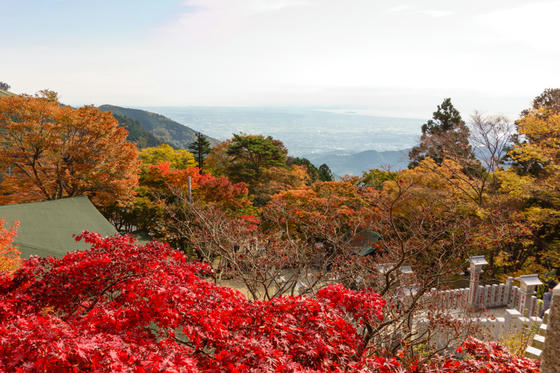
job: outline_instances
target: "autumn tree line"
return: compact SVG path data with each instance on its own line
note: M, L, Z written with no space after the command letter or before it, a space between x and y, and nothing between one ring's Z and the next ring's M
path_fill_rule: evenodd
M181 204L190 177L194 203L218 209L232 217L249 216L259 223L259 231L264 233L279 222L270 216L281 202L286 217L299 219L293 229L284 228L282 236L302 231L306 216L315 214L343 225L341 208L363 220L362 226L346 226L335 233L348 241L359 232L371 228L371 210L380 207L379 201L366 198L372 191L378 196L388 196L404 186L415 193L411 207L423 200L454 205L453 215L458 219L468 219L468 253L485 254L490 260L489 276L500 277L531 272L554 277L559 264L558 243L558 156L555 141L558 137L560 108L560 89L546 89L513 124L503 117L474 113L468 126L449 98L445 99L422 128L420 143L410 151L409 169L400 171L371 169L361 177L344 177L337 182L326 165L317 168L306 159L290 157L281 141L260 135L238 134L212 148L201 133L187 149L175 149L166 144L140 149L127 140L127 132L110 113L102 113L92 106L74 108L61 104L54 92L45 90L34 96L22 95L2 98L0 102L0 129L3 135L0 150L0 165L3 171L0 187L0 204L10 204L86 195L122 233L142 232L151 238L168 242L193 255L201 256L194 244L177 232L168 215ZM315 206L314 197L329 203L336 199L336 208ZM327 240L316 235L306 238L310 243L325 245Z
M409 169L398 171L373 169L358 177L344 177L336 181L326 165L317 168L306 159L292 158L281 141L260 135L239 134L211 148L202 134L186 149L176 149L166 144L140 149L127 139L127 132L110 113L103 113L91 105L75 109L60 103L55 92L43 91L34 96L24 95L0 97L0 166L3 172L0 184L0 204L10 204L86 195L122 234L136 234L179 250L190 260L204 263L212 269L204 274L217 284L240 283L252 300L274 302L287 296L313 296L335 282L352 291L374 291L385 301L382 319L360 321L360 352L389 358L399 355L408 363L437 356L442 350L430 345L431 336L444 323L450 344L464 338L471 325L449 321L447 314L429 294L432 288L454 288L466 268L465 259L472 254L486 255L490 264L484 276L495 279L527 273L539 273L543 279L556 277L560 258L558 249L560 165L560 89L545 90L513 124L503 117L474 113L468 126L449 98L444 100L423 127L419 144L411 150ZM2 222L0 248L5 253L14 253L9 240L16 232ZM427 328L412 328L412 322L429 309L430 315ZM16 266L20 263L11 254L9 265ZM114 239L131 250L122 239ZM153 243L152 252L162 246Z

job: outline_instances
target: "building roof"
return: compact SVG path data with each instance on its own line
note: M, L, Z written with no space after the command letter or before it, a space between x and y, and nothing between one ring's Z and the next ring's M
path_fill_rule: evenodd
M531 274L529 275L523 275L517 278L520 282L520 286L523 288L526 288L530 286L536 286L543 285L543 284L540 280L537 274Z
M48 201L0 206L0 218L5 218L9 227L16 221L20 222L14 242L19 248L24 259L31 255L63 257L67 252L77 250L86 249L90 246L82 242L76 242L73 235L78 234L85 230L99 233L103 236L109 236L115 234L116 230L95 207L86 196Z

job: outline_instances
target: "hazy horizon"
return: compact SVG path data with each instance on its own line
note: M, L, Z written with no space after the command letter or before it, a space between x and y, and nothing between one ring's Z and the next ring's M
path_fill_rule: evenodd
M241 107L211 106L161 107L138 107L138 108L160 114L207 135L222 141L231 137L235 133L257 134L268 135L280 140L285 144L291 155L299 156L336 151L340 154L351 154L369 150L382 151L408 149L417 143L424 120L417 118L398 118L365 114L355 111L334 112L325 108L297 106L245 106Z

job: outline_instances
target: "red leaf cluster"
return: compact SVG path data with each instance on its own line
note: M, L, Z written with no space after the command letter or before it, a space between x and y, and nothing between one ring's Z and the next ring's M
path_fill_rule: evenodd
M216 177L207 173L201 174L199 169L191 167L180 170L171 169L169 162L163 162L156 165L151 165L144 170L140 181L141 185L146 186L164 195L170 190L177 191L186 191L189 176L191 179L191 185L194 198L203 200L207 203L213 203L229 209L241 209L247 207L250 203L248 196L248 189L245 183L233 183L226 177Z
M368 318L380 315L383 303L379 297L369 292L352 292L339 285L325 289L317 298L297 297L276 298L270 301L250 302L238 291L216 285L202 278L210 272L208 266L197 263L187 263L182 253L156 241L143 246L134 244L132 238L120 236L101 238L98 234L85 232L80 237L93 246L90 250L71 252L61 259L31 257L11 276L0 277L0 371L59 371L63 370L96 371L159 371L176 372L217 371L240 372L257 371L292 372L337 372L358 364L391 367L391 361L366 359L358 351L360 337L347 314ZM333 305L340 299L341 306Z
M101 237L94 233L84 232L79 238L93 245L90 250L70 252L63 259L30 257L13 275L0 275L0 371L50 371L224 372L404 372L397 358L372 355L372 350L364 349L359 330L363 321L372 326L382 321L384 302L379 295L369 291L351 291L340 285L332 285L317 292L315 297L280 297L267 301L249 301L238 291L213 284L204 278L212 272L206 264L188 263L182 253L158 242L137 246L129 236ZM538 362L511 356L500 345L468 339L463 348L467 358L445 357L405 369L418 372L538 372Z
M500 344L493 342L482 342L470 336L456 352L467 355L461 358L451 357L440 357L438 362L432 363L429 367L417 368L417 372L424 372L429 373L433 372L450 373L454 372L471 373L537 373L540 369L540 362L535 360L512 355Z

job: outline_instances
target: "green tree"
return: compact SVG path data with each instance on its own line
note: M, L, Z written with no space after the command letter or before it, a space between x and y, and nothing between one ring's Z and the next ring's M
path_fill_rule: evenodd
M432 158L437 165L441 165L444 158L452 155L456 159L468 160L471 161L475 159L472 149L469 143L469 138L470 132L459 112L453 105L450 98L446 98L433 114L433 118L422 125L422 135L420 139L420 144L412 149L409 154L410 161L409 168L414 168L423 160L428 157Z
M399 174L398 172L381 170L379 169L371 169L367 172L364 171L362 176L361 181L365 186L373 187L379 190L383 189L383 184L387 181L396 180Z
M201 173L203 170L204 162L204 158L209 154L211 150L211 146L209 142L203 134L197 132L196 139L193 143L189 144L188 148L194 155L198 163Z
M10 85L4 82L0 81L0 89L6 91L7 91L11 88Z
M334 180L334 176L331 170L327 164L321 164L318 170L319 172L319 180L322 181L332 181Z
M269 136L265 137L261 135L242 135L234 134L231 144L227 151L227 155L231 157L232 161L227 171L228 176L233 180L237 182L245 182L250 185L261 177L263 168L276 167L286 167L287 150L281 141L276 140Z

